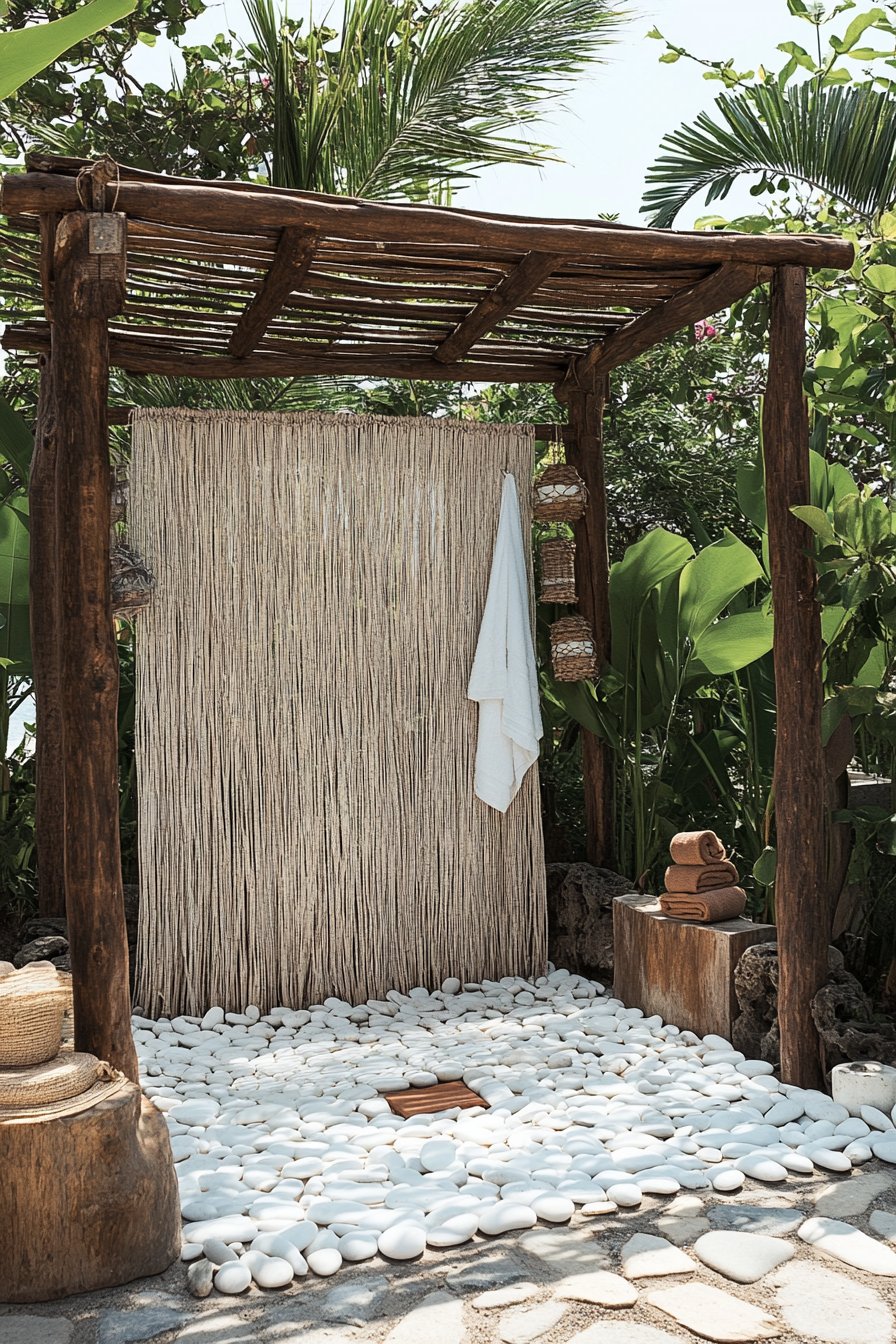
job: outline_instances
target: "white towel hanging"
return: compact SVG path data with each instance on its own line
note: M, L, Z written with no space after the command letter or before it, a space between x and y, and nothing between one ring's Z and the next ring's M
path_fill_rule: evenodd
M504 477L500 515L485 608L467 695L480 704L474 791L481 800L502 813L506 811L522 784L525 773L538 758L538 743L543 734L539 705L536 664L531 627L527 571L516 483L511 472Z

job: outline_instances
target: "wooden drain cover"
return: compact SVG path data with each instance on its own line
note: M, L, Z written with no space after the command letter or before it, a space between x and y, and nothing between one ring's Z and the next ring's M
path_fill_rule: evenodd
M437 1112L457 1107L465 1109L483 1105L482 1098L458 1080L421 1088L413 1087L405 1091L385 1095L385 1099L389 1104L393 1112L405 1118L420 1114Z

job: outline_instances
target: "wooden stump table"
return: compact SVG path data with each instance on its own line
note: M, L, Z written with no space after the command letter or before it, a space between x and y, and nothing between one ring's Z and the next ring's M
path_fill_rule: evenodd
M701 1036L714 1033L730 1041L733 1024L739 1013L734 987L734 969L745 950L754 944L776 940L776 926L756 924L742 917L713 924L674 919L663 914L656 897L627 893L614 899L615 995L629 1007L640 1007L646 1016L659 1013L665 1021Z
M30 1121L0 1122L0 1225L4 1228L3 1253L0 1257L0 1303L40 1302L116 1285L163 1272L180 1255L181 1223L177 1184L165 1120L133 1083L127 1083L117 1094L79 1113Z

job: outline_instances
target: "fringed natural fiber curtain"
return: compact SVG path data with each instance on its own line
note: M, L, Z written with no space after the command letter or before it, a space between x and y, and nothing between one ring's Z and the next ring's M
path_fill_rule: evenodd
M355 1002L455 975L467 980L543 971L546 950L545 882L537 774L533 767L505 817L483 805L472 793L478 709L465 694L485 600L505 469L516 475L527 530L533 443L527 428L401 418L144 410L134 414L130 536L157 576L157 592L138 629L138 749L141 888L138 999L152 1014L319 1002L332 993Z

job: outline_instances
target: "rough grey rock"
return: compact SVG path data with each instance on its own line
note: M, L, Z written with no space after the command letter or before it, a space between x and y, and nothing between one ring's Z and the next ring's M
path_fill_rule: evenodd
M508 1256L490 1261L483 1260L448 1273L446 1277L447 1286L457 1291L475 1290L480 1291L527 1279L529 1274L520 1263Z
M13 960L14 967L21 968L35 961L46 961L63 956L68 953L69 947L68 940L57 933L37 938L23 946L15 956Z
M67 919L63 917L36 916L24 922L22 929L25 942L29 942L38 938L48 936L61 936L67 939Z
M209 1260L202 1258L189 1264L187 1271L187 1287L192 1296L199 1298L205 1298L211 1293L215 1269L215 1265Z
M896 1063L896 1026L892 1023L872 1021L872 1004L858 980L845 969L841 968L830 972L828 982L816 995L812 1004L813 1019L824 1044L826 1065L830 1069L838 1064L858 1060L871 1059L891 1065Z
M0 1317L0 1341L4 1344L69 1344L73 1331L73 1324L65 1317L48 1317L37 1315L10 1315Z
M748 948L736 966L734 975L736 996L741 1011L732 1028L732 1040L735 1048L745 1054L748 1059L762 1059L775 1065L780 1062L780 1042L777 1018L777 1004L779 972L777 942L769 942ZM842 972L844 963L843 954L832 945L828 950L829 973Z
M600 981L612 982L614 968L612 903L614 897L635 890L631 880L615 872L583 863L547 865L547 892L549 943L548 955L555 965Z
M805 1219L806 1215L798 1210L771 1208L742 1204L720 1205L711 1207L708 1214L709 1224L715 1229L749 1232L773 1236L784 1236L798 1228Z
M375 1312L383 1297L389 1290L388 1280L380 1274L353 1279L332 1289L327 1294L321 1313L323 1319L355 1325L363 1325Z
M132 1311L108 1311L100 1313L98 1325L98 1344L138 1344L168 1332L181 1329L188 1319L187 1315L170 1307L158 1306Z

